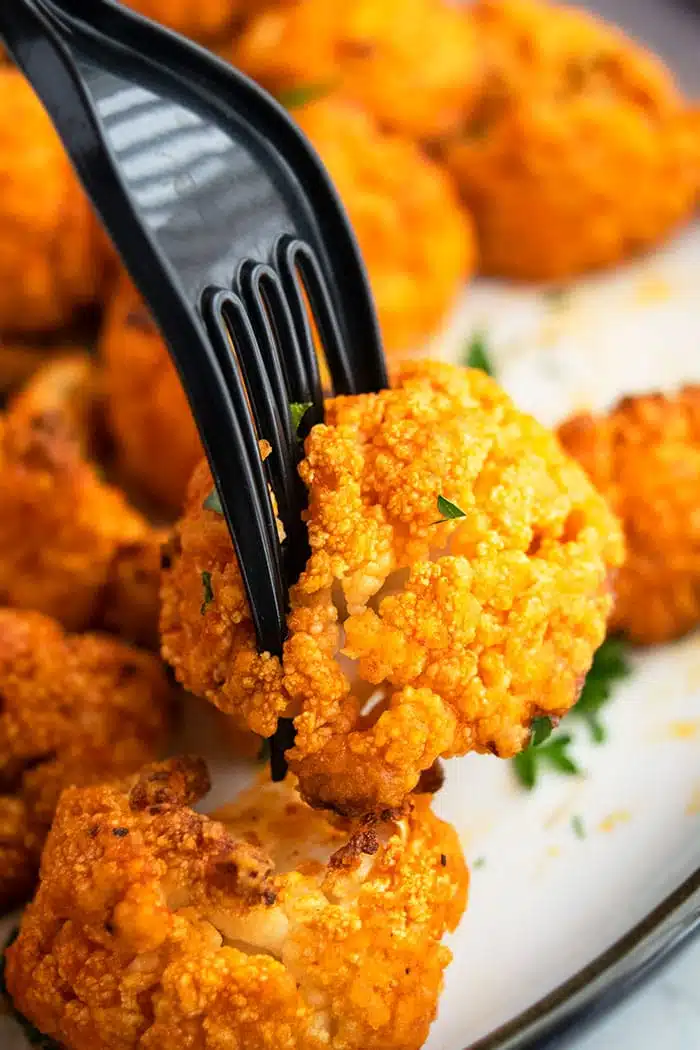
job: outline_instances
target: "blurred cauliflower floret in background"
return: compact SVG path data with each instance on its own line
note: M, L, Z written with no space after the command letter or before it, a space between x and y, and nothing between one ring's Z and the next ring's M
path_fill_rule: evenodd
M137 771L142 764L156 758L164 744L169 720L169 685L157 658L102 635L66 635L56 622L37 613L0 609L0 888L0 913L30 896L36 876L40 852L62 789L72 785L95 783Z
M383 126L422 140L438 137L460 124L474 99L479 71L478 51L469 11L447 0L282 0L251 19L233 49L233 63L277 95L304 84L337 87L344 96L360 104Z
M476 248L471 220L459 202L454 185L445 171L409 140L381 130L370 114L336 95L294 109L293 115L319 152L343 200L360 245L377 308L385 348L389 353L417 349L440 323L475 268Z
M188 481L196 464L203 454L194 422L178 376L161 336L146 307L126 275L122 275L108 307L99 342L107 422L114 445L117 470L126 482L135 486L170 512L180 511Z
M132 8L139 13L197 41L205 43L214 41L231 35L239 29L242 20L250 10L262 8L271 0L124 0L127 6Z
M239 1046L249 1050L320 1050L332 1046L353 1050L419 1050L436 1010L443 972L451 957L440 938L457 924L466 903L467 874L455 831L432 815L427 797L416 798L387 819L358 826L330 822L299 803L290 784L254 788L216 821L189 809L209 789L204 763L182 759L152 767L126 783L65 792L42 861L42 880L36 899L24 915L20 936L7 954L6 980L15 1005L43 1032L78 1050L148 1050L185 1045L191 1050Z
M0 333L41 332L67 324L83 308L96 304L104 292L109 253L106 239L40 102L21 74L11 67L0 67L0 259Z
M260 735L270 736L280 716L296 716L296 747L288 754L306 800L352 815L399 804L436 757L478 750L510 757L527 744L532 719L544 715L558 719L574 704L597 647L603 640L612 603L611 582L623 555L619 529L605 503L547 430L514 408L508 397L484 373L426 361L399 368L394 390L326 402L326 424L314 427L307 439L301 473L309 491L308 521L311 557L292 595L283 663L258 651L239 572L223 517L203 505L213 483L204 464L195 472L163 582L161 622L163 653L186 688L206 697ZM463 516L439 523L438 496L458 506ZM203 599L203 572L212 592Z
M606 416L580 415L568 420L558 432L567 451L576 457L621 520L626 533L627 557L616 584L616 602L611 626L624 632L631 640L644 644L667 642L695 628L700 621L700 387L688 387L675 395L649 395L626 398Z
M95 368L87 356L58 359L44 366L0 418L0 594L5 605L36 609L53 616L71 630L106 627L134 641L152 644L157 620L160 547L165 536L129 505L122 491L103 480L98 466L89 459L93 439L92 414L94 408Z
M658 242L695 209L700 185L700 128L696 112L688 109L661 60L587 13L534 0L477 0L474 11L486 65L480 97L469 121L446 147L446 158L476 219L482 267L489 274L529 279L558 279L617 262Z

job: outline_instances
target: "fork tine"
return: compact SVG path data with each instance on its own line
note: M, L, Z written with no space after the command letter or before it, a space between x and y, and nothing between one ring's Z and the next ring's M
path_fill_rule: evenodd
M224 386L224 403L229 407L230 427L216 435L216 445L208 450L215 482L229 525L249 598L260 649L280 656L286 627L286 589L283 579L279 540L257 437L248 405L247 389L231 352L230 339L217 294L203 297L202 311L211 342L210 365L218 371ZM213 405L190 396L196 419L206 419ZM205 373L200 363L187 360L185 366L188 373ZM222 468L232 463L234 469L227 469L226 485L222 479ZM176 348L174 352L179 365L181 356ZM245 341L244 335L239 335L240 343ZM229 442L229 434L233 434L234 441Z
M276 400L273 394L269 376L252 324L239 298L229 290L213 294L211 308L215 314L222 317L230 333L232 344L229 348L230 353L235 353L242 371L247 394L259 437L267 439L273 449L265 464L271 475L272 486L278 501L279 512L288 534L293 525L294 519L299 517L299 498L296 483L296 463L292 450L292 444L287 440L284 419L280 414Z
M300 455L300 444L292 429L289 403L291 398L285 385L280 354L259 290L269 268L262 265L242 267L239 282L245 303L249 308L249 318L237 312L237 324L249 327L251 338L243 340L240 349L244 364L247 385L261 436L269 436L273 442L274 482L273 487L279 499L278 489L283 492L287 511L283 516L287 539L284 552L285 579L288 586L296 582L308 559L309 549L306 527L301 515L306 503L306 492L297 472ZM252 334L256 323L249 320L251 314L258 322L257 329L261 337L256 341ZM281 406L275 403L273 385L281 392ZM276 289L278 285L276 277L269 285ZM235 303L235 295L229 299ZM275 448L275 439L280 444Z
M288 235L282 235L276 246L275 253L277 264L286 298L297 334L298 344L303 354L310 385L313 392L313 402L323 404L323 392L316 350L312 331L308 315L303 283L298 272L296 259L299 248L299 242Z
M276 319L269 308L268 296L263 293L263 284L271 283L276 284L277 280L273 270L265 264L253 262L249 260L240 267L237 282L241 297L246 306L263 357L269 383L272 388L282 423L287 447L293 448L294 438L289 405L292 398L285 358L277 349L287 344L280 341L277 329Z

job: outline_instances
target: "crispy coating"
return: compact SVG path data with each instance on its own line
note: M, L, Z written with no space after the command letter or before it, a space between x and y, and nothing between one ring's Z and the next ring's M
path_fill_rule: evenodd
M444 0L345 0L341 3L330 3L326 0L294 0L269 8L251 19L234 47L233 62L273 92L280 94L306 84L328 89L339 86L344 95L366 108L382 125L414 138L434 138L457 126L473 102L479 77L475 35L469 12Z
M621 520L626 534L627 557L618 578L616 602L611 626L639 644L664 643L682 635L700 623L700 520L698 516L700 469L700 386L690 386L671 396L657 394L625 398L607 415L596 417L586 414L573 417L558 432L565 449L578 460Z
M0 603L15 607L37 609L57 619L68 629L115 628L131 640L152 644L158 617L158 579L162 534L127 504L122 492L103 481L96 466L89 461L94 370L87 356L59 359L44 367L12 403L0 421Z
M508 397L483 373L434 362L401 365L392 391L328 401L325 425L312 428L300 472L309 492L308 524L311 556L292 596L283 661L258 653L238 568L223 518L202 506L212 484L204 464L194 474L184 515L176 530L176 551L162 586L161 649L182 683L266 737L271 734L280 715L295 716L296 747L288 754L306 800L353 815L399 804L436 758L478 750L510 757L527 744L531 719L544 714L557 719L571 707L604 633L612 602L610 581L623 556L620 529L605 503L547 430L514 408ZM463 509L465 517L436 524L439 495ZM213 600L202 610L202 571L209 571Z
M206 790L206 768L194 760L177 760L145 770L135 783L65 791L42 859L42 881L36 898L24 916L20 936L7 954L6 981L16 1006L40 1029L72 1050L156 1050L165 1046L201 1050L417 1050L427 1037L450 952L439 941L459 921L466 901L467 874L456 833L431 813L427 798L416 799L392 819L353 829L334 825L296 800L291 785L257 787L217 821L187 808Z
M118 469L125 479L170 511L177 512L181 509L188 481L195 466L203 454L194 422L179 379L164 343L148 311L127 276L123 274L116 288L105 319L99 349L102 358L107 419L115 447Z
M71 785L83 785L129 774L157 756L164 742L168 721L170 691L159 660L122 642L99 635L67 635L56 622L36 612L0 609L0 880L0 912L29 897L35 881L40 853L62 789Z
M479 0L474 9L487 66L479 103L460 134L446 147L447 160L476 219L482 266L487 273L526 279L558 279L617 262L658 242L694 211L700 184L700 135L696 113L686 107L666 69L657 58L587 13L534 0Z
M109 254L105 244L105 238L45 112L24 77L12 67L0 66L0 247L0 330L6 335L11 332L38 332L58 327L70 321L77 310L98 301L104 285Z
M385 348L390 354L417 348L435 330L475 267L476 248L471 219L459 202L451 177L412 143L401 136L381 131L368 113L345 101L333 97L296 109L294 115L320 154L342 198L359 241L377 307Z

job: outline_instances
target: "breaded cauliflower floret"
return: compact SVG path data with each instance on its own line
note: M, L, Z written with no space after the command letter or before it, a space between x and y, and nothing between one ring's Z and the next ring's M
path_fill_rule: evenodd
M662 62L616 30L584 12L535 0L479 0L474 9L486 65L480 101L462 131L447 147L447 160L477 223L482 267L487 273L526 279L560 279L616 262L657 243L694 211L700 186L700 138L697 115L687 108Z
M185 758L154 766L125 784L65 791L42 860L42 879L36 899L25 914L19 938L7 953L6 984L17 1008L42 1031L74 1050L157 1050L184 1046L191 1050L418 1050L427 1036L450 953L439 941L458 922L465 905L467 874L456 833L431 813L427 798L417 798L387 819L359 826L335 825L297 801L290 784L258 787L218 819L201 816L188 807L207 791L206 767Z
M15 68L0 66L0 273L0 332L42 332L68 323L78 309L96 303L102 293L109 251L103 234L59 140L31 87Z
M559 430L560 439L568 452L578 460L621 520L626 534L627 557L618 578L612 628L622 631L633 641L643 644L666 642L686 633L700 623L700 387L695 385L668 396L657 394L625 398L607 415L596 417L586 414L570 418Z
M107 627L133 640L152 644L158 617L158 581L162 532L153 528L142 515L128 505L121 491L106 483L88 457L92 441L93 392L94 372L87 356L58 359L41 369L0 419L0 602L9 606L37 609L58 619L68 630Z
M295 109L294 116L321 156L346 207L363 255L377 308L385 349L390 353L416 349L434 332L475 267L476 246L470 217L460 203L451 177L412 142L398 135L382 131L368 113L335 96Z
M114 443L118 469L125 479L175 514L181 509L190 475L203 454L196 427L178 376L162 338L149 312L127 276L123 274L108 308L99 344L103 365L105 405L108 426Z
M101 635L66 635L56 622L38 613L0 608L0 861L0 913L30 895L36 876L40 852L62 790L71 785L83 785L132 773L157 756L163 745L168 723L170 689L159 661L152 655Z
M527 743L531 721L542 714L557 719L572 707L605 629L612 602L611 581L623 555L620 529L605 503L547 430L516 409L494 381L482 373L435 362L402 365L394 390L328 401L325 424L314 427L307 439L300 473L309 491L308 527L311 556L292 595L283 661L258 652L239 572L223 517L202 506L213 484L205 465L195 472L162 589L162 651L183 684L267 737L281 715L295 717L296 747L288 754L306 800L353 815L399 804L435 759L476 750L511 757ZM465 516L440 523L439 496L455 504ZM203 572L209 573L210 600L203 603Z
M233 63L282 98L287 90L307 85L331 88L337 85L345 96L362 105L384 126L419 139L438 137L458 125L475 98L479 67L474 30L469 12L445 0L287 0L253 17L234 46Z

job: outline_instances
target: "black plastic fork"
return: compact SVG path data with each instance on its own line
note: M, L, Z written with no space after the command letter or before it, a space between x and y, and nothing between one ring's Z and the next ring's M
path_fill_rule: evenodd
M371 392L389 385L376 319L363 264L348 220L322 163L287 113L253 82L202 49L107 0L1 0L0 37L42 101L96 209L165 338L194 415L241 568L260 650L280 656L284 640L288 590L305 564L309 546L301 516L305 497L297 472L299 445L290 414L290 403L309 404L305 425L323 419L323 395L314 343L314 324L323 348L335 394ZM291 740L288 723L279 730L272 747L273 778L285 776L284 749ZM275 492L287 540L279 543L268 486ZM258 449L261 437L270 441L272 452L264 465Z

